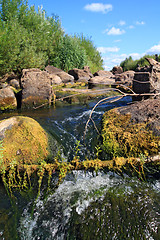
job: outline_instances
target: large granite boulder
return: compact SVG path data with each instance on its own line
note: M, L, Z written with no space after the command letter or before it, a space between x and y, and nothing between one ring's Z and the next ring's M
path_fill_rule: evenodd
M50 66L48 66L45 68L46 72L50 73L48 74L53 74L59 76L63 83L73 82L74 81L74 77L60 69L57 68L53 66L48 65Z
M92 77L94 76L89 72L89 71L81 69L74 68L74 69L69 70L68 73L74 77L75 82L80 81L78 82L83 82L88 83L88 80Z
M47 71L42 71L38 69L23 69L22 74L21 82L22 90L22 107L28 107L40 105L51 101L52 95L52 78L49 73L45 72Z
M15 95L11 87L7 86L1 89L0 90L0 109L1 111L8 110L12 110L17 108L17 103Z

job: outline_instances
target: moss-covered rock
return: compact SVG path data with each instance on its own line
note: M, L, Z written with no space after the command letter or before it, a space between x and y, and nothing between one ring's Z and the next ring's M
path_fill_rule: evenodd
M108 111L104 114L103 119L102 139L103 144L102 148L106 153L109 158L118 157L139 157L141 153L146 156L158 154L159 150L160 142L160 137L154 135L152 129L151 131L149 127L148 122L136 122L131 119L131 114L120 114L116 109Z
M26 165L39 164L46 159L49 154L48 145L48 138L46 133L42 127L33 119L26 117L16 116L18 117L13 117L6 120L2 120L0 123L0 130L1 146L0 151L1 155L0 162L0 171L6 171L13 166L21 166Z
M149 121L143 122L137 122L131 118L131 113L123 114L119 113L118 109L114 109L105 113L103 116L102 138L102 148L105 153L107 157L111 159L115 157L139 157L143 153L146 157L158 154L159 150L160 142L160 136L155 136L152 131L149 127Z

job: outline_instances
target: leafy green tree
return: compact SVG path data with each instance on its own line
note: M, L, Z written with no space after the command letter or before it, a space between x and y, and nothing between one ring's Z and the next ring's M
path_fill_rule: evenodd
M37 68L44 69L45 66L49 64L67 71L73 67L81 68L85 65L89 65L92 71L97 70L102 68L103 61L99 53L91 40L86 38L83 36L69 36L65 34L61 26L61 23L58 16L53 15L52 17L48 17L43 9L39 8L37 12L34 6L29 7L27 0L0 0L0 75L13 71L20 74L23 68Z
M77 40L76 38L66 35L65 35L62 40L61 45L57 51L57 54L55 58L52 63L58 67L66 71L73 68L83 68L83 66L87 64L87 56L85 50L81 46Z
M104 69L103 68L103 60L99 52L90 38L85 37L82 33L81 35L75 35L75 39L76 37L79 43L85 50L87 57L87 65L89 65L91 70L93 73L97 71L98 70Z

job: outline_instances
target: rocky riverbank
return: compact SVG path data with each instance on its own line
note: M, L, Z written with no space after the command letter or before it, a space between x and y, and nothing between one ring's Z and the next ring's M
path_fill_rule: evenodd
M14 73L7 74L0 78L0 110L3 111L9 110L13 110L17 108L28 108L32 109L44 104L44 106L49 105L54 101L55 97L55 90L57 86L63 90L63 86L68 87L75 84L80 88L81 87L86 89L95 87L99 86L104 88L104 86L112 87L114 88L119 87L129 91L129 89L136 94L150 94L158 97L160 92L160 63L159 63L152 59L147 59L151 65L146 69L140 68L142 69L137 68L137 72L131 71L123 72L122 67L114 67L112 71L106 71L102 70L95 72L97 73L92 74L87 66L82 69L73 69L68 71L67 73L53 66L48 66L42 71L38 69L23 69L21 74L18 76ZM142 96L135 95L133 100L140 100L143 98L148 98L148 95Z

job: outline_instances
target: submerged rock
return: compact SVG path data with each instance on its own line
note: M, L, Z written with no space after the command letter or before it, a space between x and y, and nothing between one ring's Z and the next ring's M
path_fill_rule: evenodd
M18 166L19 168L23 168L23 165L30 165L39 164L47 158L49 154L48 143L48 137L46 133L42 127L35 120L28 117L17 116L4 120L0 121L0 132L1 146L0 150L1 154L0 168L0 172L8 170L14 166Z

